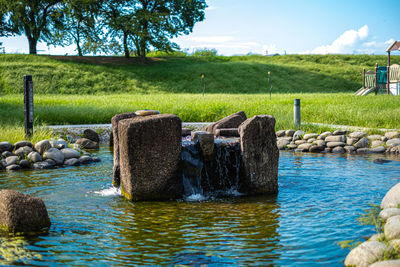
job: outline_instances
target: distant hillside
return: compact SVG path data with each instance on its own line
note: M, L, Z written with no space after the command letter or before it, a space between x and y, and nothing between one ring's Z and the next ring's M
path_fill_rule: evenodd
M362 68L373 69L375 63L386 65L387 56L349 55L309 55L261 56L245 56L223 57L219 56L205 57L196 57L190 56L178 58L167 57L163 58L151 58L147 64L140 64L135 58L105 57L43 56L15 55L0 55L0 90L4 93L21 93L23 89L23 75L29 74L33 76L35 93L58 94L85 94L134 93L201 93L203 86L200 79L201 73L205 74L207 93L265 93L269 91L267 83L267 72L271 72L274 93L295 93L302 92L306 93L353 92L362 86ZM400 64L400 56L392 56L392 63Z

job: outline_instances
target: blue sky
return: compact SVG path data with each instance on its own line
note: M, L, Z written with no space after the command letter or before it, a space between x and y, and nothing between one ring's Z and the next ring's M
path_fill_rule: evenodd
M193 33L173 39L181 48L190 52L197 49L206 48L216 48L219 54L228 55L253 53L262 54L286 53L291 54L325 54L330 53L353 54L384 54L388 45L395 40L400 40L400 0L303 0L272 1L268 0L207 0L206 20L196 24ZM3 42L7 52L28 53L28 44L25 37L15 37L13 38L0 38L0 42ZM38 49L43 54L76 54L75 47L49 47L45 44L39 44Z

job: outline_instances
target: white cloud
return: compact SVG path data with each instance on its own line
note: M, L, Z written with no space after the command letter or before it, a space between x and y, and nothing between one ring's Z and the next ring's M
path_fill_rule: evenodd
M205 43L222 43L229 42L234 40L236 39L232 36L201 36L197 37L192 37L188 38L189 41Z

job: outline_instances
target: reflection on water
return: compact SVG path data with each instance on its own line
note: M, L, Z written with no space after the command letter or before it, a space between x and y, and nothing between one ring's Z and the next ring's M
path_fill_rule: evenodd
M206 265L217 266L234 264L239 266L256 265L294 266L303 265L340 265L348 251L342 250L334 243L348 239L358 239L373 233L372 227L358 225L355 219L362 210L368 207L368 203L378 203L389 188L400 180L400 164L397 158L386 164L373 164L374 156L352 156L280 153L279 190L278 196L225 198L196 202L183 201L131 203L120 196L119 192L111 188L112 170L112 155L106 147L99 152L102 162L94 165L50 170L9 173L0 173L0 188L14 189L40 197L45 201L52 223L49 233L35 237L19 237L15 244L13 237L4 236L0 238L1 263L6 264L94 266L125 265L190 265L195 266Z

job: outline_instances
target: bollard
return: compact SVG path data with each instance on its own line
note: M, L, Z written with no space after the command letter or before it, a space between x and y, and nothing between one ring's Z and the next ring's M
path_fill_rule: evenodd
M24 75L24 118L25 134L26 138L31 137L33 132L33 85L32 76L30 75Z
M294 99L294 125L300 128L301 124L301 114L300 103L300 99Z

